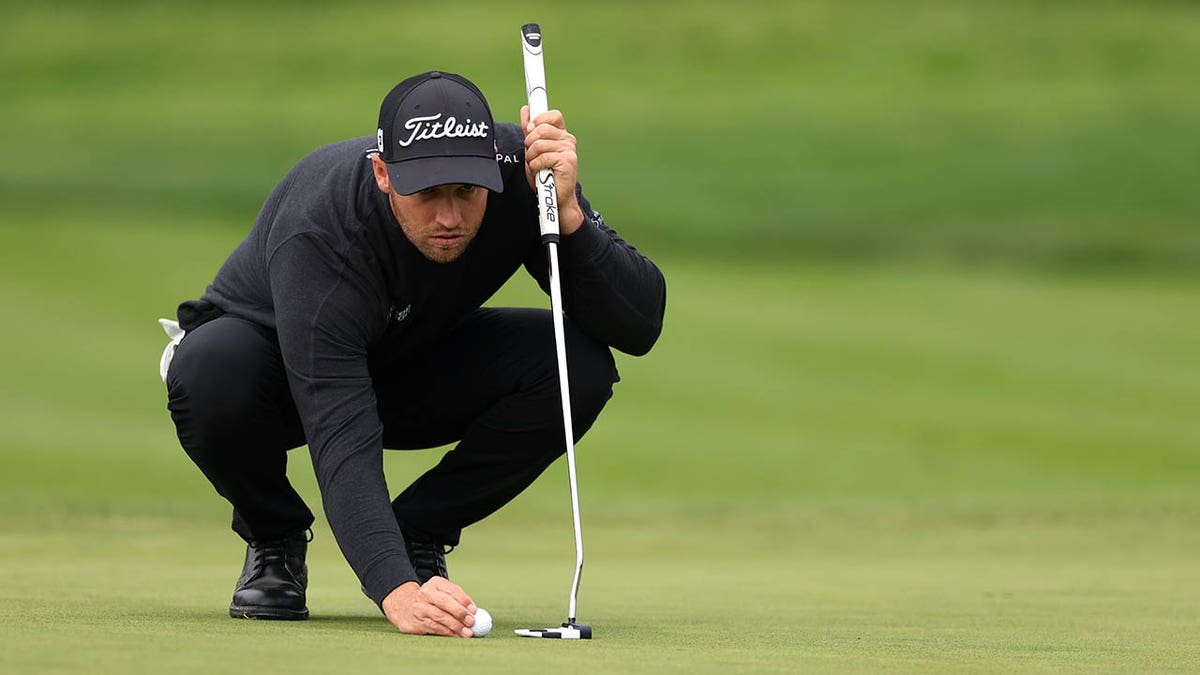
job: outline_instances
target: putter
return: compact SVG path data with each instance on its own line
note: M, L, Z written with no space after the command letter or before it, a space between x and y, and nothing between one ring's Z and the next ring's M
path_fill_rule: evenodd
M584 559L569 392L558 256L559 229L557 197L553 173L548 169L541 169L535 177L541 238L547 249L553 321L562 403L576 553L576 566L570 593L567 621L557 628L519 629L514 632L519 636L558 639L589 639L593 636L591 626L576 623L576 611L577 597ZM521 27L525 77L530 120L547 111L548 103L545 80L541 31L537 23L529 23Z

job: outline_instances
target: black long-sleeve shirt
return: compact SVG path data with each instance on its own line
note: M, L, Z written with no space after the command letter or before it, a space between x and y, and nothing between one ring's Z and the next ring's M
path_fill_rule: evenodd
M516 125L500 124L496 128L497 158L504 182L503 193L490 193L480 230L465 252L451 264L427 261L404 235L374 177L370 157L376 150L375 137L363 137L319 148L298 162L272 191L248 236L230 255L201 299L180 304L178 318L185 331L227 312L276 330L292 394L301 417L327 517L341 550L376 604L399 585L416 579L391 508L382 465L382 432L371 377L372 365L419 350L485 302L522 266L548 292L548 265L538 230L536 201L524 174L524 137ZM629 354L647 353L660 334L665 306L665 282L659 269L606 225L579 190L578 197L586 219L578 231L561 239L560 249L564 306L572 321L592 337Z

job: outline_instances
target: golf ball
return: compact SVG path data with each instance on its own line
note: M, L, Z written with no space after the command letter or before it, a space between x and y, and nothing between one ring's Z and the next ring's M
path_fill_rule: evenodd
M475 615L475 623L473 627L472 626L474 637L485 637L491 631L493 624L492 618L489 612L482 608L477 608Z

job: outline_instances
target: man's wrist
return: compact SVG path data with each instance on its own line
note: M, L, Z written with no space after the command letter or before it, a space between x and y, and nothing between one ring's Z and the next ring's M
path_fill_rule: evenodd
M398 586L385 596L381 603L381 609L390 617L393 611L408 597L417 592L420 588L420 584L415 581L409 581Z
M586 219L582 210L577 201L572 200L572 203L561 207L559 211L560 219L560 233L565 236L569 236L577 231L583 224Z

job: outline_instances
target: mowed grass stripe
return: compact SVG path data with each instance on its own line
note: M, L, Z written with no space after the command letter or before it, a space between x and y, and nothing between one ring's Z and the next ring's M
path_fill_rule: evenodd
M5 634L7 662L46 672L88 663L103 673L171 664L191 673L217 659L238 672L281 662L315 670L343 660L348 649L369 672L395 667L395 659L430 670L484 667L475 659L486 653L502 672L584 661L595 671L726 671L731 668L779 670L821 666L867 671L881 667L943 670L1149 667L1182 667L1196 656L1185 637L1197 612L1176 590L1200 580L1190 560L1200 541L1187 521L1168 517L1146 532L1147 519L1134 518L999 522L989 527L968 521L824 522L817 508L811 525L789 531L768 520L699 525L628 500L625 505L644 514L642 523L615 527L603 518L591 521L593 559L581 606L600 632L586 653L518 640L507 631L534 622L556 619L569 575L569 545L556 554L544 547L547 531L504 519L479 527L452 559L454 574L497 614L497 634L482 644L406 638L392 634L362 596L322 525L311 557L313 621L288 625L231 621L222 614L239 554L234 535L208 528L114 519L79 543L76 533L8 532L1 538L4 605L0 614L15 632ZM658 540L627 537L654 526L668 535ZM50 601L41 589L54 578L62 599ZM47 650L56 641L70 640L73 650Z
M1196 163L1200 99L1190 85L1200 57L1194 39L1200 13L1183 3L1095 4L929 0L905 9L872 0L853 3L657 3L539 8L549 41L558 41L549 73L559 101L581 141L584 183L611 222L641 227L640 241L716 258L941 258L1016 261L1033 267L1120 264L1193 270L1199 249ZM89 177L72 185L72 194L95 210L135 213L165 222L182 213L245 221L286 168L316 145L373 133L380 94L406 73L433 67L467 73L488 93L497 118L513 120L524 95L511 30L529 17L520 4L469 2L426 15L373 5L247 7L216 4L188 8L119 3L100 10L78 4L16 10L3 26L0 74L12 86L0 109L10 122L0 141L14 161L0 168L0 191L7 208L37 212L79 209L74 201L59 200L62 174ZM461 31L449 39L439 27L447 20L461 21ZM171 171L148 171L152 159L170 156ZM407 39L397 43L389 27L404 25Z
M790 496L835 476L840 490L854 485L856 472L864 490L875 490L882 475L903 491L906 479L926 490L948 477L952 486L999 489L1081 482L1178 482L1195 473L1198 425L1191 413L1200 401L1200 385L1187 374L1186 337L1196 332L1190 283L1042 278L887 268L717 268L667 259L670 298L666 329L659 348L647 359L619 359L624 378L603 421L583 445L599 464L600 490L642 489L636 477L626 483L620 467L630 461L660 488L667 476L684 494L709 489L714 478L724 487ZM63 448L87 444L71 454L112 458L130 453L166 467L177 461L155 365L164 340L153 320L204 285L174 271L160 284L144 282L174 264L158 252L181 249L171 232L135 229L128 240L141 243L81 288L38 266L8 268L2 294L23 318L7 336L14 352L36 355L10 362L7 392L16 421L6 432L14 451L60 420L75 419L44 442ZM13 236L25 249L78 243L85 249L101 236L81 228ZM546 301L522 273L498 300L544 306ZM208 257L237 241L217 232L200 239L193 231L183 241ZM103 299L117 296L130 308L107 309ZM736 457L739 471L727 474L719 468Z

